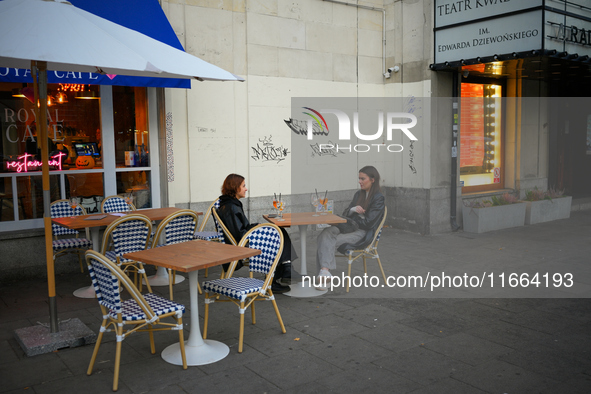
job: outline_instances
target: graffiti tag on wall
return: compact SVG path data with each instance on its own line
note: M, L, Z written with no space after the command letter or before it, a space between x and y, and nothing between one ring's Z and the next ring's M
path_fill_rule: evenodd
M405 111L415 114L418 118L422 118L422 109L421 100L416 98L416 97L411 95L406 98L404 103ZM410 148L408 149L409 155L409 167L413 174L413 175L417 175L417 170L414 164L414 141L410 141Z
M256 145L251 147L253 153L251 158L256 161L263 161L261 162L272 161L278 163L286 159L289 153L288 148L283 147L283 145L279 146L275 146L272 140L272 136L266 137L266 135L263 139L259 139L259 141Z

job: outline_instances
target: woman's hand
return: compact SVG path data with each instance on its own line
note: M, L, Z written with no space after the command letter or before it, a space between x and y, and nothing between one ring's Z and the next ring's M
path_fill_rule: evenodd
M365 214L366 211L365 210L362 206L359 205L354 208L356 213L361 214Z

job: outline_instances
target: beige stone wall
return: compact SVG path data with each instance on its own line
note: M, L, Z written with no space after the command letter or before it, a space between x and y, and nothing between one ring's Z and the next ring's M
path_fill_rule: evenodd
M315 0L161 0L162 6L186 51L245 78L244 83L220 82L193 82L190 90L166 89L166 112L172 114L174 135L175 179L169 185L169 201L171 205L212 200L218 196L222 180L229 172L238 172L247 178L251 197L270 195L274 192L290 193L290 177L291 165L289 159L279 162L254 160L252 150L260 140L271 137L274 145L289 148L291 135L283 120L290 118L292 97L430 97L432 73L428 69L432 50L431 35L431 0L380 0L358 1L361 5L386 9L386 68L398 65L402 70L388 79L383 78L383 12ZM418 175L410 172L407 152L389 158L377 157L375 161L383 164L386 186L429 188L431 176L429 156L431 130L425 130L414 147L414 162Z

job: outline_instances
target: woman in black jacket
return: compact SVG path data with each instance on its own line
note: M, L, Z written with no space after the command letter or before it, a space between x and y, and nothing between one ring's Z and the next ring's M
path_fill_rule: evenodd
M337 249L343 254L348 250L364 249L372 240L376 230L382 220L385 209L385 196L381 193L380 182L380 174L374 166L366 166L359 170L359 183L361 190L357 191L343 215L355 222L357 230L343 234L337 226L332 226L324 229L318 237L317 262L317 267L319 271L319 283L323 284L316 289L326 290L325 281L332 276L329 270L336 269L335 253Z
M217 211L220 218L237 243L240 241L246 232L259 223L250 223L244 212L240 199L246 196L247 189L244 177L237 174L230 174L225 179L221 189L222 194L219 198L220 202L220 206ZM275 293L281 293L289 290L289 286L284 286L279 283L278 279L287 277L291 278L291 261L297 259L297 254L293 248L288 233L282 228L280 228L284 237L284 248L275 272L275 278L272 284L272 291ZM235 269L242 268L242 263L240 261ZM225 271L229 268L229 263L223 265ZM226 243L231 243L227 238Z

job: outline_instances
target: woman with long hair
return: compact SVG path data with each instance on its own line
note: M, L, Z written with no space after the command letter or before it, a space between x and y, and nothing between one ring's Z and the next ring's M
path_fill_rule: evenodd
M220 218L228 230L237 242L240 242L244 234L259 223L250 223L243 209L243 204L239 201L246 196L247 189L245 179L243 176L236 174L230 174L225 179L221 189L220 206L217 211ZM275 272L275 276L272 285L272 289L273 293L282 293L289 290L289 286L284 286L277 281L282 278L291 278L291 261L297 259L297 254L292 245L288 234L285 229L281 228L284 238L284 248ZM229 263L223 265L225 271L228 271ZM236 269L242 268L242 263L239 262ZM231 242L226 239L226 244Z
M319 279L317 283L321 283L317 290L327 290L326 282L332 276L330 270L336 268L335 254L337 249L343 254L348 250L355 250L364 248L371 242L376 229L382 220L385 209L385 198L381 191L380 184L380 174L374 166L365 166L359 170L358 178L360 190L356 192L351 202L342 214L351 220L350 232L344 233L335 225L324 229L318 237L317 264Z

